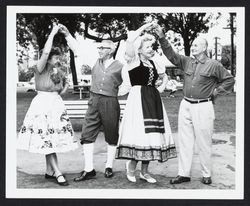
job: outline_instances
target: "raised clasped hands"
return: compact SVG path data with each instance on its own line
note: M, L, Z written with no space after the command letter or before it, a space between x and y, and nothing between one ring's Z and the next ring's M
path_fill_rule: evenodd
M59 28L59 32L65 35L66 36L68 36L69 32L67 28L67 27L62 24L58 24Z
M153 31L157 36L161 37L160 38L165 36L162 28L156 21L152 21L152 22L147 23L143 25L143 30L148 31L146 32Z
M160 38L165 36L162 28L159 24L155 23L154 23L152 27L153 27L153 32L156 33L157 36L160 37Z
M58 24L55 22L53 22L53 27L51 33L52 35L56 35L58 32L60 28Z
M153 28L155 23L153 21L148 23L147 23L143 25L143 30L146 31L151 31Z

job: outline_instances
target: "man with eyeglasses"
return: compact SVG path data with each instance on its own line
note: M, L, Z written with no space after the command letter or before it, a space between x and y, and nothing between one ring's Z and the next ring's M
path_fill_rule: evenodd
M113 55L115 51L115 44L110 40L103 40L98 46L99 57L92 69L92 84L90 90L90 96L88 104L88 109L84 119L80 141L83 147L85 163L85 167L78 177L73 180L77 182L94 178L96 175L93 164L93 158L94 142L95 142L101 127L103 125L104 136L107 143L107 160L104 175L107 179L113 176L113 172L112 167L119 135L118 132L120 113L120 106L117 98L119 86L122 84L122 72L123 64L118 61L113 59ZM70 34L66 26L60 25L60 32L64 34L69 46L77 56L78 54L78 50L76 41Z

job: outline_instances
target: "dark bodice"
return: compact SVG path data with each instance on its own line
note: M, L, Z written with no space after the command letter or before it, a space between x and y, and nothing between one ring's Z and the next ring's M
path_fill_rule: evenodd
M136 85L149 86L153 86L154 88L155 84L156 80L157 80L159 75L158 74L154 64L152 60L150 60L150 62L153 66L153 68L150 68L143 65L142 61L140 61L140 65L129 71L129 75L131 84L132 86Z

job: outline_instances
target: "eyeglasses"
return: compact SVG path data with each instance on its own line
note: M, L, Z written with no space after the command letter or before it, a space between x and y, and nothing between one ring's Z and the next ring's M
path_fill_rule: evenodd
M100 46L102 47L98 47L96 48L102 50L105 49L112 49L110 47L106 47Z

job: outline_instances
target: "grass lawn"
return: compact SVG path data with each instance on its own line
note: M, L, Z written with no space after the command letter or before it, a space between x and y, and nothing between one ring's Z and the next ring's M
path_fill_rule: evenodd
M236 96L234 92L226 96L222 96L217 99L214 107L215 109L215 117L216 115L215 124L215 132L235 132L236 108ZM161 94L169 119L172 131L173 132L177 132L178 127L177 123L179 106L183 96L181 91L179 91L175 94L175 98L167 98L167 93L165 92ZM17 131L19 131L26 113L29 107L30 103L32 99L36 94L35 92L28 92L24 93L17 93ZM72 100L79 99L79 94L74 94L69 89L69 92L63 96L63 99ZM81 131L82 120L72 120L73 127L75 131ZM124 98L126 97L121 97Z
M236 95L234 93L229 95L218 98L215 105L216 120L215 121L215 137L213 143L213 158L215 166L214 175L214 183L210 186L205 185L200 182L200 178L199 165L197 164L198 156L195 156L196 166L193 166L193 175L192 180L189 184L170 185L169 180L176 175L178 165L176 158L170 160L164 164L156 162L150 163L150 170L154 171L154 175L157 180L157 184L148 184L138 179L136 184L131 183L126 179L124 167L125 161L116 159L114 168L115 176L109 180L103 177L103 166L106 159L106 148L103 146L104 142L104 138L97 139L98 144L95 144L96 153L95 154L95 166L97 171L97 178L92 180L76 183L73 180L78 174L82 167L82 152L80 147L76 150L68 153L58 154L60 165L63 169L70 184L67 188L76 189L148 189L235 189L234 174L230 169L234 169L234 151L235 145L228 144L222 137L227 140L229 137L231 142L235 140L235 136L228 137L228 133L235 133L235 100ZM57 189L62 188L53 181L44 181L43 170L45 164L43 155L36 154L31 154L25 151L18 151L17 182L17 188L26 188L30 189L34 188L44 189L50 188ZM175 98L167 98L168 93L161 94L168 115L173 133L177 132L177 123L179 106L183 96L181 91L178 91ZM17 93L17 131L19 131L23 120L28 109L32 98L37 94L35 92L31 93ZM81 131L82 120L71 120L75 131ZM62 99L79 99L79 95L69 92ZM136 171L138 177L140 165L138 166Z

